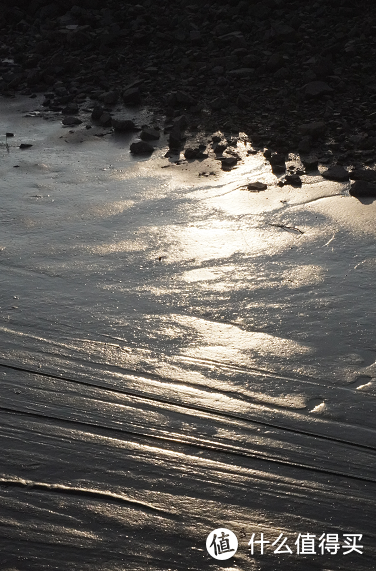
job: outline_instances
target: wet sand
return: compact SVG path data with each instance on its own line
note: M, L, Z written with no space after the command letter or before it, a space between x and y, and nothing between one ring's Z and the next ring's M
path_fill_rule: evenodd
M349 197L349 185L303 176L303 188L280 187L262 155L247 155L247 145L238 144L243 159L233 171L224 173L213 159L177 165L164 157L168 143L163 140L151 158L133 158L129 152L130 137L101 136L94 130L64 128L59 121L32 116L39 103L30 99L2 101L0 131L16 134L1 149L0 263L1 267L0 340L2 470L0 478L2 570L175 569L301 570L375 569L374 509L376 474L374 402L376 372L374 335L375 201ZM363 534L364 554L338 554L297 555L294 543L299 533L317 534ZM222 526L235 531L240 544L236 556L223 563L210 557L205 548L207 533ZM282 532L288 539L294 553L274 555L271 546L252 557L248 543L253 533L274 542ZM249 192L243 186L258 180L269 185L265 192ZM19 150L19 143L33 144L29 149Z

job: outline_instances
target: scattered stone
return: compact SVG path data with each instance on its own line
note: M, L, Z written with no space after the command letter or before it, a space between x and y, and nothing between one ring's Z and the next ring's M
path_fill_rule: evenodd
M285 155L282 153L273 153L269 158L270 163L272 166L275 165L285 165ZM265 157L265 152L264 155Z
M339 165L336 165L331 167L322 173L323 177L329 180L340 181L344 181L349 180L349 172L343 167Z
M125 90L122 95L123 101L125 105L138 105L141 101L141 95L140 90L138 87L134 87Z
M25 149L29 148L33 146L32 144L21 143L19 146L20 149Z
M125 119L113 117L112 120L112 127L113 127L115 131L122 132L127 132L134 131L138 130L138 129L132 120Z
M258 191L256 192L262 191L267 189L267 184L260 182L252 182L254 183L250 183L247 185L247 189L251 191Z
M145 141L136 141L138 142L133 142L130 146L130 150L132 154L149 154L153 152L154 151L154 147L149 143Z
M195 105L196 103L195 99L191 97L192 96L187 93L182 91L177 91L176 93L176 97L177 103L185 105Z
M226 150L228 146L227 142L223 141L222 141L213 145L213 150L215 154L221 154Z
M196 101L187 93L183 91L174 91L167 95L166 100L167 105L172 107L187 106L192 106L196 104Z
M160 133L158 130L146 127L147 128L143 128L140 134L140 138L144 141L157 140L160 138Z
M104 94L102 99L105 104L108 105L115 105L117 102L119 97L119 93L116 91L110 91Z
M226 157L221 159L222 167L223 170L229 170L237 164L238 159L236 157L230 156L232 157Z
M95 105L91 114L91 117L93 121L99 121L99 120L102 115L104 111L103 107L99 105Z
M74 115L78 113L79 112L79 108L77 104L73 102L69 102L62 110L62 114L67 115Z
M210 105L212 109L217 110L225 108L228 106L228 102L226 98L222 97L215 97L217 98L213 99Z
M273 72L276 71L284 65L284 60L282 54L278 53L273 53L270 57L267 63L266 64L266 69Z
M231 137L227 140L228 146L236 147L239 139L238 138L238 137L233 136L235 137Z
M350 195L357 197L376 197L376 184L368 181L362 180L357 180L351 184Z
M101 126L106 127L110 127L112 124L112 117L110 113L106 111L104 111L99 119L99 122Z
M184 155L187 160L192 160L196 159L200 151L198 148L192 148L188 147L190 148L186 148L184 152Z
M174 126L169 136L169 147L174 149L178 149L181 147L183 139L184 139L183 135L180 129L176 126Z
M217 143L223 140L223 133L219 132L217 132L212 135L212 141L213 143Z
M175 157L180 155L180 150L176 149L171 149L171 148L165 153L164 157L167 158Z
M300 127L300 131L303 135L307 135L315 138L325 134L326 128L326 123L322 121L316 121L306 124L302 124Z
M276 175L285 173L286 168L285 159L285 155L281 153L274 153L270 155L269 161L271 165L273 174L277 174Z
M192 43L196 43L200 42L201 38L201 34L200 31L196 30L191 30L189 36L190 40Z
M9 138L14 137L14 133L9 132L5 132L7 133L5 134L7 138Z
M67 116L63 118L62 123L62 124L67 126L78 125L82 123L82 119L81 121L79 118L72 116Z
M285 184L287 184L296 187L300 187L302 184L302 182L298 174L290 174L285 176Z
M306 154L310 152L312 146L311 143L311 137L308 135L304 136L306 137L302 137L300 141L299 140L298 149L299 153L301 153Z
M180 115L173 120L173 125L182 131L183 131L187 128L188 124L187 117L184 115Z
M349 173L350 179L353 180L361 180L371 182L376 181L376 171L369 169L355 169Z
M269 149L265 149L264 153L263 154L264 157L269 160L270 159L272 155L272 151Z
M285 173L286 168L285 165L285 164L276 164L272 165L272 173L276 175Z
M362 152L375 149L376 82L372 69L376 48L372 41L372 26L376 17L376 3L367 3L367 10L359 15L350 0L342 0L340 9L333 3L314 2L308 8L295 1L273 0L227 3L142 2L90 1L16 0L17 8L9 8L5 1L0 26L0 94L12 97L18 92L33 98L44 93L46 107L69 116L78 114L76 108L88 95L104 106L114 105L119 98L127 105L138 105L144 96L149 108L169 113L172 122L177 110L189 109L189 121L197 121L206 133L219 129L231 133L234 127L249 134L252 144L259 149L269 146L277 151L283 144L289 152L317 152L317 137L327 136L331 163L348 149L353 153L343 164L354 164L354 157L368 165L375 158ZM106 108L92 118L98 122ZM183 132L187 125L179 122L176 126ZM169 93L167 110L164 93ZM129 84L129 77L138 79Z
M326 83L322 81L313 81L308 83L304 87L304 92L306 97L317 98L330 93L334 90Z
M252 68L239 68L237 69L229 70L228 75L234 77L245 77L253 75L253 74L255 70Z

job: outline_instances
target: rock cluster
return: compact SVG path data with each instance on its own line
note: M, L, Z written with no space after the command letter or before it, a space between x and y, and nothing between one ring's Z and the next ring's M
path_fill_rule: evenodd
M197 125L211 133L218 129L229 133L246 132L254 146L273 148L272 165L275 172L283 173L284 163L280 156L288 151L308 154L318 148L344 164L373 163L376 140L376 81L374 73L376 50L376 5L370 2L359 4L349 0L330 2L323 0L243 0L232 2L221 0L160 1L90 0L16 0L11 4L0 1L1 24L0 49L0 91L3 95L45 93L45 107L63 112L65 125L77 124L75 115L88 96L96 103L91 117L105 127L112 125L117 130L134 130L132 126L113 117L112 106L120 103L126 106L149 105L171 118L170 146L172 150L181 148L187 123ZM157 135L144 130L142 138L146 143ZM215 152L222 153L224 142L219 140ZM179 124L176 119L183 116L186 124Z

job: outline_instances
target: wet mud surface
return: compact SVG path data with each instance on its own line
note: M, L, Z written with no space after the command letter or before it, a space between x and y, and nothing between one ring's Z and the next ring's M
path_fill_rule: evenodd
M281 186L262 153L247 154L248 142L238 141L236 150L242 158L232 171L223 171L214 157L180 164L165 157L168 141L162 138L152 157L133 157L128 150L137 133L124 136L62 126L58 119L43 120L37 103L28 98L2 103L1 133L15 133L0 148L2 185L0 215L0 347L1 401L0 545L3 570L221 569L260 570L372 570L375 559L374 509L376 474L374 401L376 376L374 331L375 203L372 198L357 199L349 194L350 183L323 180L319 173L302 176L302 187ZM274 554L271 547L252 555L248 543L253 533L274 542L282 532L292 547L299 534L362 534L363 554L335 555ZM235 531L239 541L238 553L226 563L214 560L204 549L208 533L221 526ZM247 186L257 181L267 184L266 190L251 193ZM33 147L19 149L21 142Z

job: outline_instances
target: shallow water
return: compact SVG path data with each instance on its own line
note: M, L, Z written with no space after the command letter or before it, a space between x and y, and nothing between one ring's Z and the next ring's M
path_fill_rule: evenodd
M150 158L133 158L129 152L130 137L98 136L100 129L64 128L58 120L43 120L35 100L2 101L0 131L16 134L0 147L1 194L0 215L0 310L1 434L4 465L0 483L3 569L221 569L205 550L205 538L212 529L225 526L238 534L239 549L226 568L247 569L348 569L374 569L375 549L373 517L376 479L375 433L376 359L374 328L376 202L358 200L348 195L348 186L307 177L302 188L269 186L266 192L252 193L241 187L258 179L273 185L275 179L260 155L247 156L239 167L225 174L214 161L176 165L164 158L165 140ZM281 532L295 540L298 533L363 533L364 555L251 555L247 544L253 532L275 540ZM27 150L17 148L21 142L34 144Z

